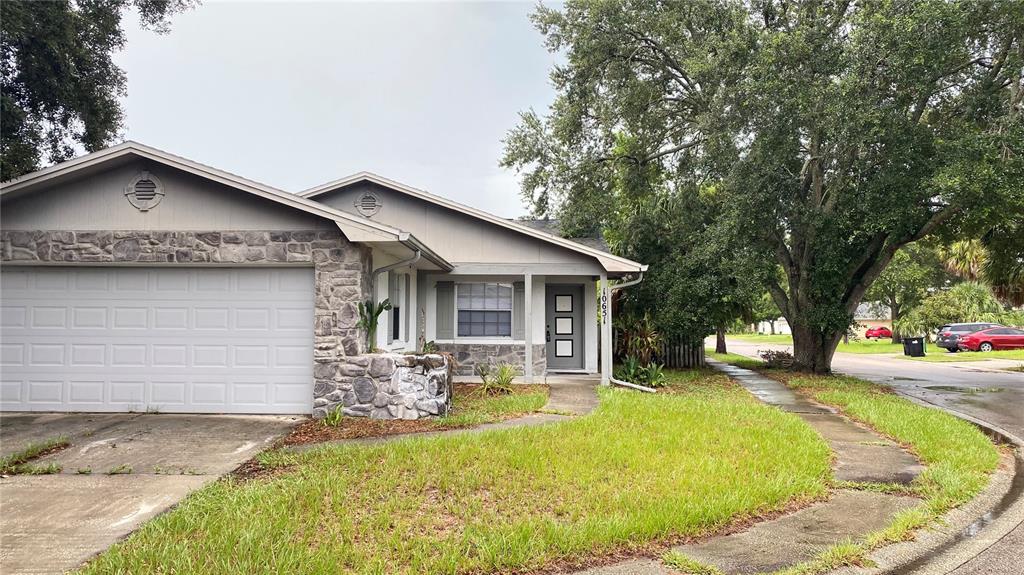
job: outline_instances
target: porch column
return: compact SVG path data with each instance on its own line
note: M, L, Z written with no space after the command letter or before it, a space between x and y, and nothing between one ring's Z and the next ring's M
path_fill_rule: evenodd
M533 299L532 295L533 289L533 274L528 272L524 274L524 332L525 354L524 377L526 383L533 383L533 318Z
M599 306L601 321L600 326L601 330L601 385L609 385L612 371L612 325L611 294L609 281L606 273L602 273L600 277L600 287Z

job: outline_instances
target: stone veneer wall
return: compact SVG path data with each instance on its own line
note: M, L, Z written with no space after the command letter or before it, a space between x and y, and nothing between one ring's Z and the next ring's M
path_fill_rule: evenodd
M456 375L463 376L472 376L476 375L475 367L479 364L489 362L493 364L506 362L519 366L521 370L525 365L525 344L440 343L436 345L440 351L451 353L457 360ZM542 376L546 370L546 344L534 344L533 351L533 376Z
M362 373L371 360L362 355L365 342L365 331L357 328L358 316L357 303L368 298L371 260L369 249L351 243L338 231L20 231L2 230L0 234L0 254L4 262L100 263L239 264L309 263L314 271L314 352L314 387L353 390L354 375Z
M339 381L330 382L318 380L314 390L314 418L320 418L337 409L341 409L344 415L380 419L416 419L447 414L450 406L451 394L448 359L442 354L412 355L382 353L364 355L349 359L342 368L345 378L351 378L351 382Z

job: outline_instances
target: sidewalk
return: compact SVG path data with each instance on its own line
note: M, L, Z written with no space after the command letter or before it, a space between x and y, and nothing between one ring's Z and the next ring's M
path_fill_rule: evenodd
M895 514L919 504L918 498L862 490L841 489L834 492L831 498L778 518L758 523L743 531L711 538L699 543L676 546L672 549L729 575L771 572L808 560L837 543L857 539L887 526ZM886 483L909 484L924 468L912 455L893 442L821 405L816 404L775 381L748 370L709 360L709 365L727 374L762 401L800 417L823 436L834 453L834 476L837 481L864 483ZM675 572L659 562L651 559L637 559L581 572L577 575L667 575Z

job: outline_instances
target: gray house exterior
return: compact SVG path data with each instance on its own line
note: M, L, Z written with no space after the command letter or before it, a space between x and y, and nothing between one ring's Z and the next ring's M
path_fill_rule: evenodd
M3 410L96 411L160 410L165 412L322 413L337 405L356 415L415 417L437 413L437 358L403 359L430 341L459 358L459 374L470 375L478 362L504 360L520 365L526 382L555 370L609 374L598 366L599 331L611 328L598 322L598 296L613 279L642 273L643 265L476 210L366 172L293 195L132 141L21 177L0 186L0 306L0 406ZM378 324L376 347L385 353L370 353L358 321L358 302L388 297L395 307Z

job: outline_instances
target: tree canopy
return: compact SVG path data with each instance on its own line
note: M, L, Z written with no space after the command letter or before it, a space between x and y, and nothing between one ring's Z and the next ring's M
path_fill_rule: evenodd
M562 10L540 7L532 17L551 50L563 53L566 61L551 72L558 96L546 115L524 112L520 125L508 134L503 164L520 170L524 196L538 214L557 212L563 220L575 217L608 228L615 201L658 193L685 195L713 187L718 208L714 229L726 228L731 250L747 259L792 327L797 367L819 372L830 370L831 357L863 296L902 246L930 235L962 236L1024 214L1024 126L1021 121L1024 15L1018 2L925 0L853 2L846 0L701 0L655 3L627 0L600 3L570 0ZM622 186L623 165L629 175Z
M108 146L123 128L123 112L119 99L126 93L125 73L112 62L112 54L123 47L126 38L121 27L122 14L131 6L138 10L142 26L158 32L167 32L171 15L192 6L193 0L115 0L75 2L67 0L38 1L24 0L4 0L0 5L0 178L8 180L39 168L43 162L60 162L74 155L78 146L90 152Z

